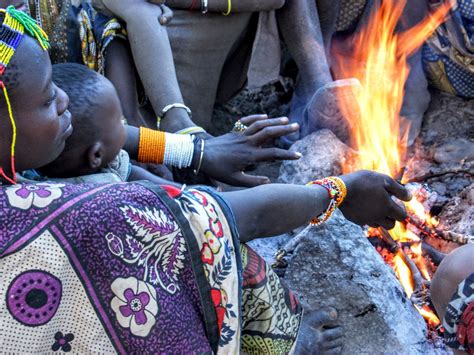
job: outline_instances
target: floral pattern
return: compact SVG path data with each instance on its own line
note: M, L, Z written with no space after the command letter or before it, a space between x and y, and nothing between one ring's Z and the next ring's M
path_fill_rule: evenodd
M70 352L72 349L70 342L74 340L74 336L71 332L65 335L64 336L62 332L57 332L54 337L55 341L51 348L54 352L61 350L64 352Z
M129 329L132 334L139 337L147 337L156 322L156 316L158 313L158 305L156 299L156 292L152 286L133 277L128 278L118 278L112 283L111 288L115 296L111 302L111 306L116 315L117 320L121 327Z
M158 285L171 294L175 294L180 289L177 282L181 271L184 267L183 260L186 249L185 240L175 221L160 209L139 209L129 206L125 206L120 209L126 220L127 224L131 226L134 231L134 235L126 235L123 239L111 233L105 236L109 250L114 255L121 258L124 262L130 265L136 264L144 269L144 273L143 280L155 286Z
M38 184L25 184L15 185L7 188L6 192L9 202L12 207L24 210L28 210L33 206L37 208L44 208L50 205L54 201L62 197L62 188L64 184L37 183Z

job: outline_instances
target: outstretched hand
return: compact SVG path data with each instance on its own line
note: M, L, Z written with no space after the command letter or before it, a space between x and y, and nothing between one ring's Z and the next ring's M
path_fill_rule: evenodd
M256 163L267 161L290 160L297 160L302 156L297 153L274 147L268 148L261 147L279 137L293 133L300 128L297 124L288 125L288 118L284 117L281 118L269 119L267 115L255 115L242 118L239 122L248 127L243 133L231 132L222 136L211 138L206 140L205 151L201 169L205 174L214 179L235 186L252 187L271 182L269 178L264 176L253 176L245 173L245 169Z
M92 4L96 10L108 16L117 17L127 22L130 17L144 15L152 15L157 17L161 25L167 25L171 20L173 16L172 10L165 5L165 0L92 0Z
M399 203L397 204L393 198L403 201L409 201L412 197L409 191L403 186L388 176L370 171L359 171L354 173L342 176L341 179L345 182L348 191L346 199L340 206L340 210L348 220L360 225L368 225L372 227L382 227L386 229L392 229L395 225L395 221L403 221L406 217L406 209Z

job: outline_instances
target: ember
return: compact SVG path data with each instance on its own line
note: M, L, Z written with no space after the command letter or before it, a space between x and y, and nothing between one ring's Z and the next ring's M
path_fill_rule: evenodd
M449 4L442 5L430 16L413 28L403 33L396 33L395 29L406 4L405 0L384 0L379 9L373 13L367 27L354 41L354 52L351 60L341 55L337 57L337 75L341 78L357 77L363 86L353 93L358 104L357 108L343 96L341 109L352 128L352 139L351 144L359 153L355 159L342 167L345 173L360 169L370 169L396 177L400 177L407 146L409 126L400 115L404 92L404 86L410 70L406 58L417 49L443 21L450 8ZM428 192L420 187L414 193L415 198L405 206L410 217L403 223L398 223L392 231L388 232L382 229L369 229L368 236L379 238L383 243L377 249L387 263L393 267L408 296L427 322L431 329L435 329L441 323L430 307L429 292L430 280L434 271L434 264L426 260L422 240L429 235L461 243L467 243L467 237L437 230L438 222L423 206L422 199Z

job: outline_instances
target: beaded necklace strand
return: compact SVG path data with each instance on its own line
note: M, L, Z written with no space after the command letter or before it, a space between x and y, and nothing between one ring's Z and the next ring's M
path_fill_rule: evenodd
M7 88L4 83L3 76L11 60L19 46L24 36L25 31L39 42L42 49L46 51L49 47L48 36L30 16L20 11L16 10L14 6L10 6L6 9L0 9L0 14L4 14L4 21L0 28L0 88L6 103L10 122L12 129L12 136L10 148L10 163L11 177L0 165L0 175L8 182L12 184L16 184L15 150L17 139L17 128L12 107Z

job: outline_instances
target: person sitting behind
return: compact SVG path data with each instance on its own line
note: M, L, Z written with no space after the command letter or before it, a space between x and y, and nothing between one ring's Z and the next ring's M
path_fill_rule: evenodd
M53 81L68 94L70 99L69 110L72 116L73 132L66 142L64 151L56 160L42 168L25 173L23 177L35 180L49 180L79 183L110 183L143 180L147 180L153 182L170 184L170 182L155 175L138 166L132 164L127 152L122 150L126 139L126 134L120 102L116 91L112 83L105 77L80 64L67 63L53 65Z

